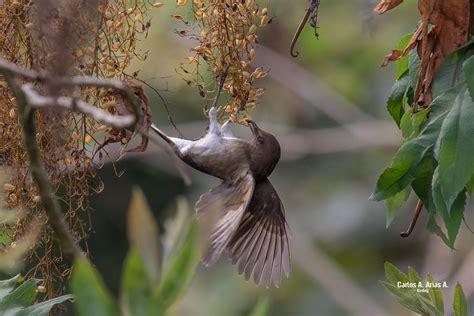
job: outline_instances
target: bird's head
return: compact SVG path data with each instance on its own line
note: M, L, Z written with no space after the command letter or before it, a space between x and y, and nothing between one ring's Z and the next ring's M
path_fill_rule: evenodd
M255 177L268 177L272 172L280 158L281 151L280 146L276 138L271 134L260 129L255 122L251 120L246 120L249 126L253 135L250 157L250 167Z

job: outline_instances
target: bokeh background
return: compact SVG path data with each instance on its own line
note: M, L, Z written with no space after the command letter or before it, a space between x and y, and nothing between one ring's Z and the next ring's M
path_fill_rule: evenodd
M293 271L289 279L285 279L280 289L266 289L245 281L224 257L212 268L199 267L188 290L171 311L170 315L247 315L260 297L269 296L272 315L408 315L408 311L399 305L378 282L384 279L383 265L386 259L404 270L410 265L424 276L429 271L435 279L448 282L449 287L445 292L447 310L451 310L452 295L456 281L461 282L472 304L474 285L474 261L473 234L463 225L454 251L449 250L442 241L425 230L426 216L422 215L413 235L403 240L398 234L409 224L416 201L413 195L390 227L386 228L385 205L368 200L377 178L401 142L401 136L385 109L385 103L395 76L393 65L380 69L383 58L396 44L399 38L416 27L418 15L415 1L409 1L380 17L372 12L376 0L361 0L321 1L318 23L319 40L315 38L313 29L306 27L296 47L300 54L296 59L289 55L290 41L307 5L307 1L267 1L273 21L260 35L260 44L255 65L269 69L269 75L257 83L266 89L258 107L249 113L262 127L277 136L282 146L282 159L271 178L285 206L293 237L291 243ZM143 189L160 224L176 210L176 197L184 196L192 206L200 195L216 184L217 180L187 168L193 181L191 186L186 186L176 170L169 155L153 143L146 152L127 156L116 163L106 165L98 172L105 184L105 191L92 198L92 220L94 227L89 243L92 259L111 288L117 293L122 265L128 246L126 235L126 212L132 188L136 184ZM169 0L163 7L153 10L152 28L147 39L140 43L142 51L149 51L147 60L133 65L132 70L158 90L168 104L171 117L187 139L200 136L207 125L202 109L205 103L194 88L189 87L174 71L196 44L175 34L183 26L169 15L186 13L187 8L175 8L175 1ZM176 135L167 118L168 114L156 93L148 88L147 93L151 101L154 122L172 135ZM234 131L243 137L251 137L245 126L235 126ZM468 205L466 222L474 226L473 208Z

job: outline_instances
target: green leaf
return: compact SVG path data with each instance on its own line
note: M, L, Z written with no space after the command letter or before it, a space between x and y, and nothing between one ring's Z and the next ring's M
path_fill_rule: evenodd
M444 314L444 306L443 297L442 293L441 288L436 287L432 287L430 288L429 289L429 294L432 302L440 312ZM426 278L427 282L433 283L435 282L429 273Z
M68 300L69 300L73 299L73 295L64 295L39 303L35 304L23 309L16 314L16 316L47 316L51 310L54 306L55 305L60 304Z
M79 315L84 316L92 315L97 316L116 316L120 315L119 311L111 295L105 286L102 279L99 274L90 264L85 258L77 258L74 263L72 274L70 281L70 288L76 300L74 305Z
M427 155L420 163L415 173L414 179L411 185L414 191L418 197L422 201L424 206L430 214L436 214L436 208L435 208L432 196L432 187L431 189L433 175L434 171L437 166L437 162L431 154L431 156Z
M474 174L474 104L467 90L462 92L456 99L453 107L447 116L442 125L440 136L439 163L439 172L441 189L446 202L447 209L450 209L454 201L458 196L459 192L463 190Z
M10 279L0 281L0 315L28 316L32 315L37 316L47 316L54 305L62 303L67 300L72 299L72 295L66 295L42 302L36 304L35 302L38 292L37 284L42 281L38 279L29 279L17 286L22 279L21 275L17 275Z
M447 90L433 100L429 107L430 111L429 116L429 122L423 130L428 129L430 125L436 125L438 133L444 120L446 116L452 108L454 104L456 98L462 90L466 87L465 83L461 83Z
M258 302L254 308L249 315L250 316L268 316L269 314L269 308L270 306L268 297L262 297L264 298L260 298Z
M432 146L423 139L418 138L403 144L395 155L392 162L391 166L384 171L378 180L374 192L370 198L371 200L380 201L393 196L408 186L414 178L414 174L420 161L432 150Z
M419 164L422 162L425 156L431 156L433 151L434 145L439 135L442 123L452 106L461 86L456 86L435 99L430 106L430 112L428 121L421 131L419 136L403 144L395 155L392 162L391 166L384 171L377 181L376 187L370 199L378 201L384 200L394 195L402 190L413 181Z
M417 290L421 288L419 283L423 284L422 280L418 273L411 267L408 267L408 277L397 268L386 261L385 266L385 272L390 283L386 282L381 282L384 287L393 295L394 295L399 303L413 311L419 314L425 315L444 316L443 311L433 302L432 302L430 294L424 292L420 292ZM409 286L405 287L404 288L405 284Z
M418 136L420 132L420 128L426 119L430 109L424 109L418 112L413 114L411 107L409 110L407 110L401 120L400 127L404 140L407 141L412 139Z
M425 312L417 297L415 289L409 288L399 288L395 285L381 281L382 285L395 297L400 304L417 313L422 314Z
M386 200L386 227L388 228L391 223L400 209L404 204L408 198L411 192L411 189L412 188L408 187L391 197Z
M182 241L183 232L185 232L187 228L189 223L189 219L191 215L189 203L185 197L179 196L176 200L176 208L173 209L174 215L173 217L167 219L164 224L166 233L163 237L161 235L164 253L163 257L167 259L172 257L173 252L177 251L179 243ZM163 266L166 266L168 262L166 260L163 262Z
M474 99L474 56L470 56L463 64L463 71L466 81L469 92L472 99Z
M432 191L433 177L434 173L437 168L437 164L434 158L432 157L425 157L423 161L420 164L416 172L415 179L412 183L412 188L423 203L424 207L428 210L429 214L429 218L427 224L427 230L437 235L448 245L450 245L449 239L439 226L436 221L435 215L439 213L433 197L433 189ZM451 224L455 222L450 221Z
M422 309L423 310L422 315L425 315L444 316L444 313L437 309L431 301L428 294L426 293L423 293L427 295L425 296L421 296L420 293L416 293L419 302Z
M418 273L415 269L410 266L408 266L408 277L410 282L412 282L417 283L422 281L422 280Z
M412 129L413 131L410 137L417 137L420 133L421 128L426 120L429 113L429 109L428 108L417 112L418 113L413 114L411 121L412 125Z
M409 279L411 283L415 283L417 284L417 288L419 288L418 285L420 281L422 285L423 284L422 280L420 276L416 270L409 266L408 267L408 279ZM424 298L428 301L430 299L430 295L428 293L416 291L416 296L417 294L418 299ZM424 309L432 309L430 308L435 306L431 304L422 303Z
M414 49L408 54L409 74L409 86L415 88L416 83L418 78L418 74L420 66L421 61L419 57L416 49Z
M440 67L437 71L432 84L432 94L434 98L443 93L450 88L459 83L464 82L468 78L462 70L462 66L465 61L473 54L474 44L472 40L467 43L453 52L448 55L443 61Z
M404 97L406 93L408 87L409 77L407 71L400 79L396 81L392 88L391 93L387 101L387 110L398 126L400 126L400 122L403 115L405 111L403 106L404 104Z
M6 245L10 245L11 241L12 242L13 231L14 230L6 228L8 229L1 229L0 232L0 243Z
M132 248L136 249L144 264L148 276L153 284L158 283L161 265L160 252L160 246L158 228L144 196L143 192L139 188L134 188L128 214L128 237Z
M472 196L472 194L474 187L474 176L472 177L471 178L466 185L466 193L470 195L468 196Z
M3 298L6 295L13 290L20 281L20 277L21 278L20 274L17 274L17 275L13 277L10 279L4 280L0 280L0 303Z
M1 298L0 305L0 312L6 313L8 310L20 307L26 307L30 305L35 301L37 294L37 285L41 280L32 278L27 280L8 294Z
M157 307L150 303L151 301L152 285L146 271L142 260L138 253L135 249L131 249L127 255L124 266L124 269L122 274L121 295L121 303L124 309L131 315L159 315L162 309L152 310Z
M409 282L409 277L405 274L395 266L389 262L387 260L384 264L384 268L387 280L391 281L389 282L396 285L399 281L403 283L408 282Z
M462 286L458 283L457 284L455 288L453 302L453 306L455 314L455 316L466 316L468 315L466 298L464 294Z
M430 214L427 225L427 230L439 236L443 241L446 245L450 245L448 244L450 243L448 238L437 223L434 215Z
M197 222L194 218L189 225L188 230L181 246L174 257L170 262L169 268L163 276L160 286L156 290L155 296L159 299L166 308L175 302L178 297L184 290L190 281L192 277L199 260L199 256L197 242Z
M434 78L432 85L432 92L433 98L441 94L448 89L454 86L456 83L464 80L463 76L461 69L461 62L460 64L458 53L454 52L450 55L444 60L442 65L437 73Z
M466 199L466 195L465 190L461 191L456 199L452 205L451 209L447 208L443 194L441 188L441 184L439 174L439 166L435 171L433 177L433 182L432 186L433 194L433 198L435 206L438 212L442 218L447 231L448 242L447 244L450 248L454 248L454 243L462 222L464 212L464 208Z
M404 140L408 139L413 132L412 124L411 119L413 112L412 108L409 108L403 115L400 121L400 126L399 126L402 133L402 136Z
M395 61L396 66L397 78L398 79L400 79L402 75L406 72L407 72L409 66L408 61L408 56L405 56ZM407 46L409 42L413 35L413 33L408 33L400 38L399 42L396 47L397 50L403 51Z

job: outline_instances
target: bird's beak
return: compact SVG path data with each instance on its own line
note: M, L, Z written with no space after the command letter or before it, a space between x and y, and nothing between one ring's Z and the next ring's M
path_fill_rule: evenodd
M256 136L258 134L259 128L254 121L250 120L247 120L249 127L251 130L253 135Z

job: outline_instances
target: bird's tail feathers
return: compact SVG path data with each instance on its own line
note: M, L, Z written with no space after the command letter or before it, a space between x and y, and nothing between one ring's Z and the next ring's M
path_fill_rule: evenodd
M279 288L282 273L288 277L291 270L291 263L289 247L290 231L284 215L284 209L280 199L276 191L268 179L256 183L252 199L245 213L242 217L238 228L227 246L232 263L237 265L239 274L244 274L248 281L253 274L254 283L257 284L262 280L266 287L270 287L272 283Z

